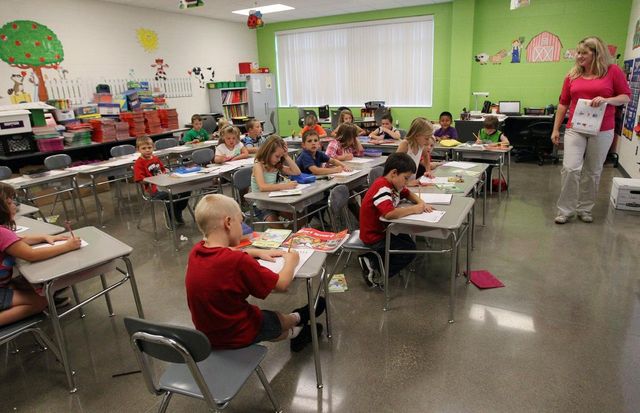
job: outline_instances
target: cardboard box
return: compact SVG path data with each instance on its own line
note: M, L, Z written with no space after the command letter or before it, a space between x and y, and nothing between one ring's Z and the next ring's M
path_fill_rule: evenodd
M640 211L640 179L632 179L615 177L613 179L613 183L611 191L610 200L614 208L622 210Z

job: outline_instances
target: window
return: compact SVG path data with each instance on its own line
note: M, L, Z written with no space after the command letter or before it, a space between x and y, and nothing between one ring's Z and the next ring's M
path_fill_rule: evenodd
M276 46L279 100L281 106L317 106L327 104L334 106L358 106L367 101L383 100L388 107L409 106L432 106L433 65L433 16L422 16L417 18L370 21L361 23L318 27L276 33Z

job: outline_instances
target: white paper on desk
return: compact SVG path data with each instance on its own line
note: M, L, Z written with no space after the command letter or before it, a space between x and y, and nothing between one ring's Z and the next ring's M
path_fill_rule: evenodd
M428 204L445 205L450 205L452 198L452 194L430 193L421 193L420 196L424 202Z
M583 99L578 99L576 106L573 113L572 124L572 129L590 135L596 135L599 133L606 107L606 102L597 107L590 106L591 100Z
M361 171L355 170L351 170L353 171L344 171L339 173L331 174L330 175L330 176L335 177L347 177L357 173Z
M28 227L17 225L15 231L13 232L18 233L20 233L25 231L29 229Z
M7 179L0 181L6 184L12 185L19 184L24 182L29 178L19 177L14 177L16 178Z
M447 183L449 178L450 177L439 177L429 178L425 176L421 176L419 180L419 183L423 185L436 184Z
M431 212L425 212L418 214L414 214L403 217L405 219L425 222L432 223L438 223L446 211L435 210Z
M277 197L294 196L301 195L302 193L301 189L295 188L297 189L292 189L276 191L269 192L268 196L271 197Z
M284 265L284 257L277 257L274 262L271 262L260 259L258 261L263 267L267 268L276 273L279 273L282 269ZM294 271L294 274L297 274L300 269L304 264L313 254L315 250L309 249L297 249L299 256L299 261Z
M370 158L356 158L354 157L353 159L346 161L343 162L352 163L366 163L374 161L376 159Z
M41 248L45 248L50 247L55 245L59 245L64 243L68 241L64 240L60 240L55 242L53 243L55 244L44 243L33 245L32 248L36 249ZM89 245L83 238L81 242L80 248L82 248Z
M105 168L103 164L99 165L95 164L84 164L86 165L81 165L67 168L67 170L77 172L81 172L89 170L97 170L103 168Z
M201 175L203 175L204 174L200 171L195 171L197 172L179 173L175 172L170 175L181 178L187 178L196 176Z
M61 170L55 169L57 170L50 170L48 174L48 176L54 176L64 174L68 172L65 170Z
M476 163L468 162L456 161L452 161L444 164L442 165L448 167L453 167L463 169L470 169L475 167L479 165Z
M255 161L255 159L250 157L250 158L241 159L239 160L229 161L225 162L225 165L234 166L239 167L247 165L253 165Z

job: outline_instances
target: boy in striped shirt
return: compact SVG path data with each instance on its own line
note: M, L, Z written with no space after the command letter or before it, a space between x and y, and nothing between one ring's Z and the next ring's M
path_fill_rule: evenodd
M380 220L381 216L387 219L397 219L408 215L433 211L432 206L426 203L417 195L408 190L406 186L410 178L416 171L416 166L410 156L405 153L394 153L385 161L383 176L374 181L364 197L360 211L360 238L365 245L375 250L384 258L385 252L385 224ZM382 278L377 259L373 253L367 253L358 257L363 271L363 278L369 287L379 286ZM389 260L389 277L394 276L409 264L414 258L416 254L391 254ZM390 249L415 250L415 244L408 234L391 234ZM406 199L415 205L398 208L401 199Z

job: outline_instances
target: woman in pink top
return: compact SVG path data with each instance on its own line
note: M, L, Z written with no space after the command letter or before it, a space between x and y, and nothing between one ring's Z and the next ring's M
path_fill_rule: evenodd
M596 194L604 162L613 140L615 107L629 103L631 92L624 74L618 66L612 64L608 50L599 37L587 37L579 42L577 47L576 64L569 72L564 81L557 110L551 139L556 146L560 141L560 127L569 109L569 117L564 138L564 147L563 166L561 174L561 190L557 205L558 211L554 223L565 224L575 213L584 222L592 222L593 218L591 212L595 203ZM607 105L600 130L596 136L578 132L572 129L573 114L578 99L588 99L592 107L597 107L603 104Z

